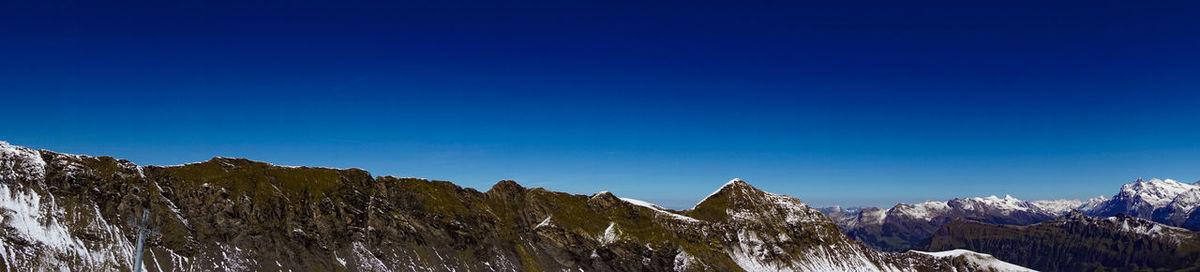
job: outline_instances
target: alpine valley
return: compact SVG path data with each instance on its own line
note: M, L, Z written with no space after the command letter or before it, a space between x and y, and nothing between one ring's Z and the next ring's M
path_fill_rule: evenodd
M835 222L794 197L764 192L737 178L729 182L688 210L670 210L639 200L620 198L608 192L580 195L524 187L513 181L501 181L485 192L460 187L448 182L412 178L374 177L364 170L282 166L236 158L214 158L208 161L175 166L140 166L122 159L65 154L0 143L0 266L9 271L126 271L134 269L136 234L128 223L135 222L144 209L150 210L150 228L162 234L147 241L142 264L147 271L804 271L1031 271L988 255L965 250L889 252L875 250L842 234Z

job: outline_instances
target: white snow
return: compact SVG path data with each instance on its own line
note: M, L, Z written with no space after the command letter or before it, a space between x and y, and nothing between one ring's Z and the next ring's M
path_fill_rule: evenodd
M937 201L928 201L918 204L900 204L893 208L894 209L905 215L915 219L919 219L928 221L945 211L950 209L947 202Z
M622 200L629 203L639 206L645 207L656 210L662 210L666 209L662 207L645 201L629 198L619 198Z
M352 249L357 258L358 266L354 269L362 271L389 271L388 267L379 259L365 246L360 242L353 242Z
M1183 211L1184 214L1190 214L1196 207L1200 206L1200 186L1196 186L1196 188L1182 192L1175 196L1169 204L1170 207L1177 211Z
M619 240L620 232L617 228L615 222L610 222L610 224L605 230L603 234L599 236L598 240L605 245L610 244Z
M41 180L45 178L45 171L46 163L42 158L39 152L25 147L17 146L12 145L4 141L0 141L0 181L31 180Z
M866 255L873 253L864 251L857 247L843 243L834 243L807 249L797 254L789 254L777 246L774 241L767 241L755 231L739 230L736 237L738 242L735 246L727 250L727 254L738 266L747 271L909 271L913 270L890 266L879 266ZM782 255L789 255L796 257L789 260L778 258Z
M696 261L694 257L690 255L680 247L680 252L675 256L673 264L673 271L679 272L682 271L686 271L691 268L692 264Z
M666 215L672 218L687 222L699 222L699 220L686 216L673 213L660 206L644 201L635 199L627 198L620 198L621 200L634 205L648 208L657 212L660 214Z
M791 224L802 223L811 223L820 219L813 217L808 206L798 199L790 196L770 193L767 193L767 197L776 205L784 210L786 214L785 221Z
M1028 203L1006 194L1003 199L993 195L985 198L975 197L970 199L992 208L999 209L1002 213L1007 214L1013 211L1029 211Z
M1096 201L1103 201L1103 197L1099 200L1090 200L1086 203L1078 200L1057 200L1025 201L1009 195L1002 197L992 195L985 197L974 197L950 200L945 202L941 201L928 201L916 204L899 204L888 210L888 214L904 216L915 219L929 221L939 216L948 214L957 208L969 213L992 213L997 212L1003 215L1009 215L1013 213L1030 213L1056 216ZM857 223L870 225L873 221L880 225L886 216L864 216Z
M346 260L338 256L336 252L333 252L334 257L337 262L342 266L345 267L346 265ZM436 251L435 252L436 254Z
M983 271L989 269L992 271L1005 272L1014 271L1012 272L1023 271L1036 271L1020 266L1002 261L988 254L979 253L963 249L957 249L953 250L936 252L927 252L912 250L912 252L928 255L939 258L953 258L961 256L967 261L981 267Z
M759 207L731 207L725 211L732 219L736 220L762 222L774 222L777 217L782 216L783 221L792 225L797 224L817 222L826 219L816 216L821 213L811 209L800 200L789 196L769 193L765 193L763 201ZM768 209L768 211L748 209L750 208Z
M0 211L3 215L3 222L14 230L12 234L32 243L27 246L0 243L0 250L7 265L28 266L36 259L40 259L40 263L65 266L64 261L77 260L84 266L100 266L105 264L122 263L128 264L133 250L132 245L124 239L120 229L110 224L101 216L97 207L92 206L93 217L85 224L88 231L107 241L112 241L112 244L98 245L90 249L87 243L72 235L67 225L65 211L57 206L53 197L45 198L33 191L0 183ZM73 214L82 221L86 213Z
M1086 200L1077 208L1081 211L1087 213L1094 211L1098 209L1109 200L1108 198L1102 195L1103 196L1099 196Z
M1074 209L1079 209L1085 202L1078 200L1067 200L1042 200L1030 202L1033 205L1044 211L1055 214L1063 214L1068 212Z
M872 210L865 210L860 213L860 217L866 222L872 222L878 225L882 225L887 217L887 211L883 209L874 209Z
M1150 181L1146 181L1139 179L1132 183L1126 184L1121 187L1121 191L1117 194L1129 197L1135 197L1155 208L1165 207L1177 196L1188 191L1195 190L1200 187L1196 185L1183 183L1170 179L1161 180L1153 177Z
M539 228L548 226L552 226L551 221L551 216L548 216L543 220L537 225L536 225L534 229L538 229Z
M1143 219L1129 218L1120 218L1115 216L1103 218L1105 220L1114 225L1120 224L1120 230L1124 232L1155 237L1168 236L1173 236L1173 234L1191 234L1191 231L1181 228L1169 226Z
M54 206L53 202L43 203L40 194L12 188L6 184L0 184L0 212L4 213L4 221L15 230L17 235L42 247L42 249L61 254L69 254L82 257L90 255L84 244L71 236L68 227L54 217L45 215L53 213ZM10 264L22 264L17 260L4 260ZM3 245L7 251L10 245Z

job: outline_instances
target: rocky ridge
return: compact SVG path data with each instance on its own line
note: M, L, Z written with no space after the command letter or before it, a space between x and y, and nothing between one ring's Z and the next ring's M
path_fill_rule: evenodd
M323 270L328 271L541 271L545 270L628 271L801 271L824 270L859 271L999 271L1008 266L995 267L976 256L878 252L842 235L835 223L795 198L764 192L740 180L733 180L689 210L676 211L606 193L579 195L523 187L512 181L501 181L484 193L447 182L412 178L374 177L364 170L279 166L242 159L217 157L208 161L176 166L139 166L119 158L72 155L0 143L0 212L5 217L0 227L0 263L7 269L53 270L65 267L80 270L130 270L132 263L134 233L125 225L145 208L151 211L152 225L164 235L147 243L146 270L203 271Z

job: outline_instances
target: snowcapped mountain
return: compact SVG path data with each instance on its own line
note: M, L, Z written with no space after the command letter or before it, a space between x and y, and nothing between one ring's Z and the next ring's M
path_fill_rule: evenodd
M1119 214L1124 214L1157 222L1172 226L1181 226L1200 231L1200 224L1189 224L1189 222L1200 221L1200 212L1196 211L1200 204L1200 185L1184 183L1169 179L1156 179L1144 180L1140 178L1132 182L1121 186L1120 191L1110 199L1096 206L1093 210L1084 212L1100 216L1111 216Z
M1090 215L1109 216L1124 214L1165 224L1200 231L1200 193L1200 184L1188 184L1169 179L1138 179L1133 182L1122 185L1119 191L1111 198L1100 196L1085 201L1075 200L1057 200L1023 201L1007 195L1003 198L994 196L954 199L947 201L930 201L914 204L899 204L887 210L873 208L847 209L821 208L825 213L841 227L846 234L875 248L890 251L903 251L915 243L927 238L944 223L957 219L965 219L994 224L1027 225L1051 219L1074 210Z
M1098 206L1108 201L1108 198L1104 196L1098 196L1084 201L1078 200L1046 200L1032 201L1031 203L1045 211L1051 212L1057 214L1065 214L1073 210L1078 210L1087 213L1091 212L1097 209Z
M1164 225L1147 220L1124 215L1105 217L1088 216L1078 211L1073 211L1054 220L1026 226L999 225L965 220L957 220L946 224L931 237L917 248L928 250L966 249L995 256L1008 262L1043 271L1171 271L1180 270L1189 271L1200 267L1200 233Z
M677 211L635 199L622 199L608 192L578 195L524 187L512 181L501 181L484 193L447 182L413 178L373 177L364 170L279 166L242 159L224 158L176 166L142 166L110 157L90 157L23 148L0 141L0 265L7 270L71 270L94 271L131 270L135 253L134 233L125 223L138 216L143 208L150 209L153 227L164 235L148 241L143 264L148 271L274 271L278 270L323 271L564 271L987 271L999 263L979 253L889 253L876 251L846 237L831 220L794 197L765 192L735 178L689 210Z
M1039 200L1030 202L1032 204L1043 210L1054 213L1062 214L1077 209L1083 205L1085 201L1077 200Z
M1068 210L1072 206L1078 206L1082 201L1072 200L1028 202L1007 195L1001 198L996 196L964 198L958 198L947 201L930 201L914 204L898 204L889 209L871 208L852 210L824 209L829 217L838 224L847 235L878 249L896 252L908 250L911 246L927 238L943 224L956 219L967 219L999 224L1026 225L1052 219Z

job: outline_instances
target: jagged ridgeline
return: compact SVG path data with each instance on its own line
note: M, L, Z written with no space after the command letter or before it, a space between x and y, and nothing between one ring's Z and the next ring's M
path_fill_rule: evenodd
M691 210L677 211L607 193L580 195L524 187L512 181L501 181L484 193L447 182L412 178L374 177L364 170L278 166L244 159L224 158L177 166L141 166L115 158L72 155L15 146L0 141L0 211L4 216L0 229L0 262L6 270L131 270L136 233L124 224L148 207L154 226L164 235L148 243L144 264L148 270L197 271L554 271L789 271L837 270L844 271L976 271L1021 270L982 254L939 255L877 252L845 237L829 219L792 197L764 192L740 180L730 181Z

